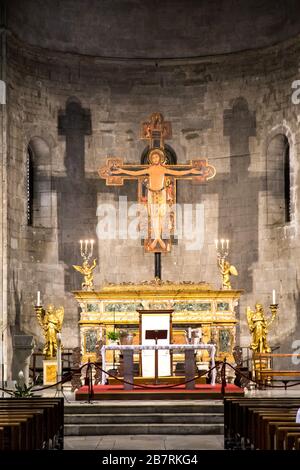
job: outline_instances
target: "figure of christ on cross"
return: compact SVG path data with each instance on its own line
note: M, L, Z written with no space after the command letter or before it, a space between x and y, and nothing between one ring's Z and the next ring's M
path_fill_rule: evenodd
M181 165L165 165L166 158L165 153L162 149L155 148L150 151L148 159L149 165L145 166L141 169L127 169L128 165L121 165L118 160L113 161L111 166L104 167L99 170L100 177L105 178L108 184L123 184L123 179L127 177L136 178L144 176L148 176L147 189L147 200L148 218L150 225L150 230L148 230L149 237L145 245L148 252L163 252L170 251L170 244L163 241L163 231L167 209L167 186L166 184L167 176L172 176L176 179L182 178L193 179L203 182L208 180L214 177L216 172L214 167L208 165L206 160L193 161L187 165L182 165L185 169L177 169ZM176 202L174 197L172 204ZM112 179L111 175L116 175ZM121 177L121 182L117 176Z

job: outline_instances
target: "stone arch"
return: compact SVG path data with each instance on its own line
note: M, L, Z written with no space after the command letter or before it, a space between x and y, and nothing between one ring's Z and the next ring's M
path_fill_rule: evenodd
M52 212L51 181L51 147L45 139L39 136L34 136L29 139L27 147L26 162L26 173L27 179L26 183L27 199L27 223L29 226L40 227L52 227Z
M291 137L285 128L281 127L273 130L268 140L266 147L266 176L267 198L267 225L284 225L293 221L294 215L293 179L292 148L292 141Z

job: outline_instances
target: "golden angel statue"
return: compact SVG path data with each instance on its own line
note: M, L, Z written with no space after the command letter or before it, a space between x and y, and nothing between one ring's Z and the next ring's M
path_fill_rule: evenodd
M225 289L229 290L233 287L231 287L230 278L231 275L237 276L238 272L235 266L231 265L229 261L228 261L223 258L218 258L218 263L222 277L222 289L226 290Z
M88 260L86 258L83 262L82 266L78 265L73 265L73 268L79 272L84 276L84 280L81 286L83 291L84 290L89 291L93 291L94 289L93 271L97 265L96 260L95 258L93 262L91 265L90 265Z
M61 332L64 316L64 307L55 308L51 303L45 310L42 306L35 307L37 316L39 323L43 330L45 341L43 352L46 358L52 358L56 356L57 346L57 333Z
M263 306L257 302L255 306L255 311L252 311L250 307L247 307L246 311L249 330L252 335L252 341L250 347L254 352L259 353L267 353L271 352L267 339L268 327L271 325L275 318L277 309L277 306L271 306L271 310L272 316L268 321L266 318L264 312Z

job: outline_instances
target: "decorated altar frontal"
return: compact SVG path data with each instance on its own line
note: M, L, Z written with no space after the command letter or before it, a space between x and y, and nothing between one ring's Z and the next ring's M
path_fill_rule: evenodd
M101 350L102 358L102 382L103 386L106 383L107 377L105 372L106 368L106 351L113 350L118 350L122 351L127 350L139 351L146 350L170 350L174 351L197 350L208 350L210 354L210 367L213 369L211 373L211 385L214 386L216 381L215 358L215 346L211 344L205 344L201 343L196 345L187 344L183 345L178 344L162 345L153 345L149 346L137 345L107 345L102 346Z
M201 343L212 343L216 345L216 360L221 360L225 358L230 362L234 361L232 353L235 342L237 318L236 310L242 290L216 290L206 283L194 283L190 282L176 283L157 279L137 284L132 283L114 284L108 284L98 291L75 291L74 295L80 306L80 319L79 323L82 357L82 363L96 360L97 343L109 344L109 332L117 333L125 329L133 335L133 344L137 345L141 343L140 339L139 316L138 310L154 309L158 310L173 309L172 320L171 343L178 345L188 343L188 333L189 329L201 328L202 337ZM208 364L210 359L208 350L198 350L195 362ZM173 351L173 374L178 369L177 364L183 363L183 352ZM112 366L118 359L113 350L108 350L106 354L106 366ZM139 362L139 352L135 356L135 362Z

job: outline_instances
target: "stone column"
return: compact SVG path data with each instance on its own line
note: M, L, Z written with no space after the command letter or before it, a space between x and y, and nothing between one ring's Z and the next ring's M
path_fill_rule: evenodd
M191 380L195 378L195 364L194 349L186 349L185 352L185 381L189 381L190 380L185 386L187 390L193 390L195 387L195 380Z
M7 236L8 225L7 218L7 109L5 92L6 86L6 30L3 26L0 38L0 55L1 59L0 66L0 74L1 86L3 93L1 98L2 100L0 108L0 177L1 182L0 199L0 287L0 366L1 385L5 383L10 376L8 369L8 364L11 358L8 358L8 335L9 331L8 327L7 296L7 277L8 259ZM5 5L0 6L1 17L5 18L4 13Z
M133 372L133 350L125 350L123 351L124 363L124 379L125 381L130 383L124 383L124 389L127 390L131 390L134 388L132 384L133 384L134 377Z
M30 359L33 352L34 347L34 343L33 336L27 335L14 335L13 339L14 341L14 351L15 357L14 364L13 379L17 380L19 371L22 370L24 375L25 384L28 386L29 380L29 375Z

